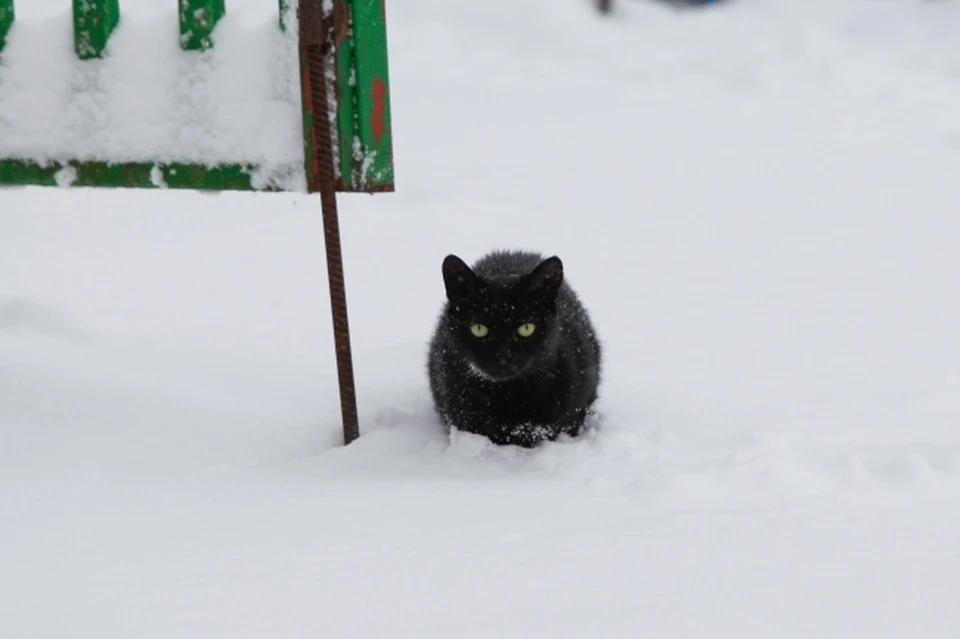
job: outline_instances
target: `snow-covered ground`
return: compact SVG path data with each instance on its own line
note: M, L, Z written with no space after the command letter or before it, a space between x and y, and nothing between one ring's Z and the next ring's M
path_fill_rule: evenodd
M506 638L559 637L955 638L960 635L960 192L960 3L913 0L742 0L704 10L674 11L658 3L622 0L610 19L598 19L587 0L388 1L397 193L340 198L362 438L342 448L318 199L308 196L22 189L0 190L0 638ZM598 428L586 437L533 450L497 449L471 436L444 437L430 409L424 349L443 296L439 262L450 251L469 259L504 245L560 254L607 347ZM235 0L227 6L251 25L274 19L272 0ZM59 0L19 1L20 20L44 20ZM121 2L168 25L154 1Z

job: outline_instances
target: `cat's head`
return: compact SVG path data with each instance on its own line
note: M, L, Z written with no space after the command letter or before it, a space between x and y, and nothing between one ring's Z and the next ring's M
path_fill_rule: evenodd
M557 295L563 281L563 264L557 256L545 259L529 272L506 278L482 278L454 254L444 259L442 270L448 302L446 311L451 339L449 343L479 376L495 381L505 381L522 375L536 365L537 361L553 352L559 339L556 317Z

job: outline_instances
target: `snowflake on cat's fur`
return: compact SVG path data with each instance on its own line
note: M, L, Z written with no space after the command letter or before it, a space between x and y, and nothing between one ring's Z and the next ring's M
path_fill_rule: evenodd
M447 299L431 342L428 364L431 392L438 414L445 425L487 437L495 443L530 447L544 440L555 440L560 434L578 435L597 396L601 369L601 348L587 312L565 279L562 261L556 256L544 259L540 254L518 251L488 253L471 268L454 254L444 260L442 270Z

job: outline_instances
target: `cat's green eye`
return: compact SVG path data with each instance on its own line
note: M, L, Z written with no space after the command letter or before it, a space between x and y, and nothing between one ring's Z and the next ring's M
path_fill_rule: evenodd
M532 336L535 331L536 327L535 323L525 323L517 328L517 333L522 337L526 338Z
M488 327L482 324L472 324L470 328L473 335L478 338L482 338L488 335L489 331Z

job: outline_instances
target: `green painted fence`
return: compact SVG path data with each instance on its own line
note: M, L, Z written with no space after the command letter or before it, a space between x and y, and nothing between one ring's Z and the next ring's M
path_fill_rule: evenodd
M120 14L118 0L73 0L74 45L76 53L80 59L87 60L103 56L112 33L119 21Z
M337 103L335 130L339 156L337 190L344 192L394 191L394 173L387 47L384 0L333 0L333 28L335 32L337 80L334 87ZM111 163L110 158L82 162L66 160L62 163L42 166L25 158L6 157L0 145L0 184L58 186L56 175L64 168L72 168L76 175L73 186L132 188L156 188L161 184L171 188L206 190L268 190L272 187L253 187L250 177L257 167L235 165L208 167L185 163L160 164L147 158L135 163ZM119 0L73 0L74 50L80 60L91 60L109 56L109 38L122 19ZM214 46L216 25L228 9L224 0L176 0L180 26L180 46L187 51L204 51ZM0 0L0 57L16 30L14 0ZM290 33L290 20L296 20L295 0L279 0L278 28ZM304 166L308 176L313 157L309 136L304 134ZM304 98L303 131L309 131L315 115ZM307 190L315 192L320 189L312 183Z
M7 35L15 19L13 0L0 0L0 55L5 45Z
M217 23L225 13L225 5L224 0L191 0L184 2L179 2L179 16L181 47L185 50L203 50L213 47L212 35Z

